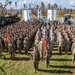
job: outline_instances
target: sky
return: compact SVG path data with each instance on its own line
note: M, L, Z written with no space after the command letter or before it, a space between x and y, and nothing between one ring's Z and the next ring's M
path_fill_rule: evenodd
M42 1L43 3L44 1L44 3L46 7L49 3L53 5L55 3L57 3L59 7L60 6L63 8L71 8L75 9L75 7L71 7L75 5L75 0L9 0L12 1L11 7L15 9L22 9L23 7L23 5L24 3L28 5L29 4L31 4L38 5L36 4L40 5ZM4 4L6 0L0 0L0 3ZM10 9L10 6L8 4L7 9ZM17 2L17 7L15 6L15 2Z

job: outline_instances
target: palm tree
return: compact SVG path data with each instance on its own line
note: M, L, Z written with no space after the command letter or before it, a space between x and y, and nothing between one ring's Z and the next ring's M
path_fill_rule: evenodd
M10 11L12 14L12 10L11 6L12 2L10 1L9 0Z
M11 6L12 2L10 0L9 5L11 10Z
M41 2L41 9L44 9L44 4L45 3Z
M31 4L29 4L29 9L31 9Z
M25 10L26 7L26 4L24 2L23 6Z
M40 8L39 7L39 5L36 5L36 9Z
M57 9L58 7L59 6L55 3L53 6L53 8Z
M17 7L17 2L15 2L15 6Z
M50 9L50 6L52 5L48 4L48 9Z

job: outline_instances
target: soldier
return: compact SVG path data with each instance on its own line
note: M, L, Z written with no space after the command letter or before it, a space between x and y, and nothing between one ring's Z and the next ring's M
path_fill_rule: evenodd
M28 37L24 38L24 42L23 40L24 46L24 50L27 55L28 51L29 47L28 49L29 44Z
M50 55L51 49L50 51L49 45L47 45L46 54L46 68L50 67L49 66Z
M19 38L17 38L17 48L19 51Z
M2 47L1 36L0 38L0 57L1 59Z
M18 38L14 37L14 41L15 47L15 53L17 49L17 39Z
M63 49L65 45L65 42L63 37L61 36L63 35L60 35L58 41L58 46L59 54L61 54Z
M44 52L43 40L43 38L41 38L41 40L38 45L38 49L40 53L40 58L44 59L43 58L43 53L44 55L43 51Z
M4 44L4 40L5 39L1 38L2 46L2 51L4 51L5 43Z
M26 37L26 54L28 54L29 45L30 43L29 44L30 40L29 42L29 37Z
M75 60L75 37L73 41L74 43L73 43L71 48L72 52L72 60L73 64Z
M53 32L51 33L49 39L50 37L49 42L51 43L49 43L51 51L51 57L52 55L52 51L54 46L55 40L55 36Z
M34 45L38 48L39 41L38 37L37 39L35 39Z
M44 60L46 56L46 52L47 44L48 44L46 36L44 36L43 39L44 51Z
M39 40L41 40L42 34L40 30L39 28L36 34L37 35Z
M8 53L8 42L6 38L4 38L5 48L7 51Z
M71 45L71 42L69 38L66 38L65 47L65 53L67 54L70 49Z
M23 39L21 35L20 34L19 43L19 51L20 55L23 49Z
M14 41L12 38L11 41L9 44L9 52L11 56L11 58L14 58L15 56L15 49L13 48L15 48L14 44L15 46Z
M40 59L40 54L36 47L34 47L34 51L32 53L34 66L35 71L38 71L38 66Z

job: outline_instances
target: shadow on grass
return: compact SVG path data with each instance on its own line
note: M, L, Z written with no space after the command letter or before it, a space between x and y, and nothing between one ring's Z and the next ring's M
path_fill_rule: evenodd
M75 66L70 66L64 65L65 66L60 65L62 66L54 65L50 65L50 67L60 68L71 69L75 69Z
M4 74L5 75L7 75L5 71L1 66L0 69Z
M58 51L58 48L55 48L54 46L53 51Z
M44 72L51 73L55 74L53 73L58 74L63 74L64 75L64 73L71 74L73 73L69 70L68 71L64 70L51 70L39 69L39 71Z
M24 61L28 61L32 58L26 57L17 57L13 58L5 58L5 60L10 60L21 61L26 60Z
M51 58L51 60L56 61L73 61L70 59L57 59Z
M2 53L1 55L1 58L4 59L5 59L5 57Z
M61 55L71 55L71 52L67 54L64 53L64 51ZM59 53L55 52L56 53L52 53L52 55L60 55Z

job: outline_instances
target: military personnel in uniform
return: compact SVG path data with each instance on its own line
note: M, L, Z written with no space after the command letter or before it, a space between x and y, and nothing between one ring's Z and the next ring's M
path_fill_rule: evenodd
M24 38L23 45L24 43L24 50L27 55L28 51L29 47L28 49L29 44L28 37Z
M17 49L19 50L19 42L20 42L18 37L17 42ZM19 52L20 52L21 51L19 51Z
M20 36L19 41L19 51L20 55L23 49L23 41L22 36Z
M41 38L41 40L38 45L38 49L40 53L40 58L43 59L43 53L44 55L43 51L44 52L43 40L43 38Z
M75 37L73 42L74 42L72 45L72 49L71 47L72 53L72 61L74 64L75 58Z
M38 71L38 66L40 59L40 54L36 47L34 47L34 51L32 53L34 66L35 71Z
M1 38L2 46L1 44L2 48L2 53L4 51L5 43L4 44L4 40L5 39Z
M65 47L65 53L67 54L70 49L71 45L71 42L69 38L66 38Z
M14 41L15 51L16 53L17 47L17 39L18 38L14 37Z
M51 51L51 57L52 55L52 51L54 47L55 40L55 36L53 32L51 33L49 39L50 37L49 42L49 43Z
M64 39L62 35L60 35L57 43L58 43L58 46L59 54L62 54L62 50L64 49L65 43Z
M1 59L2 47L1 44L2 46L1 38L0 36L0 57Z
M9 44L9 52L11 56L11 58L14 58L15 56L15 48L14 50L15 46L13 38Z
M50 67L49 66L50 55L51 49L50 51L49 45L47 45L46 54L46 68Z
M5 48L8 53L8 42L6 38L4 38Z
M29 44L29 39L30 38L26 37L26 48L25 53L28 54Z

